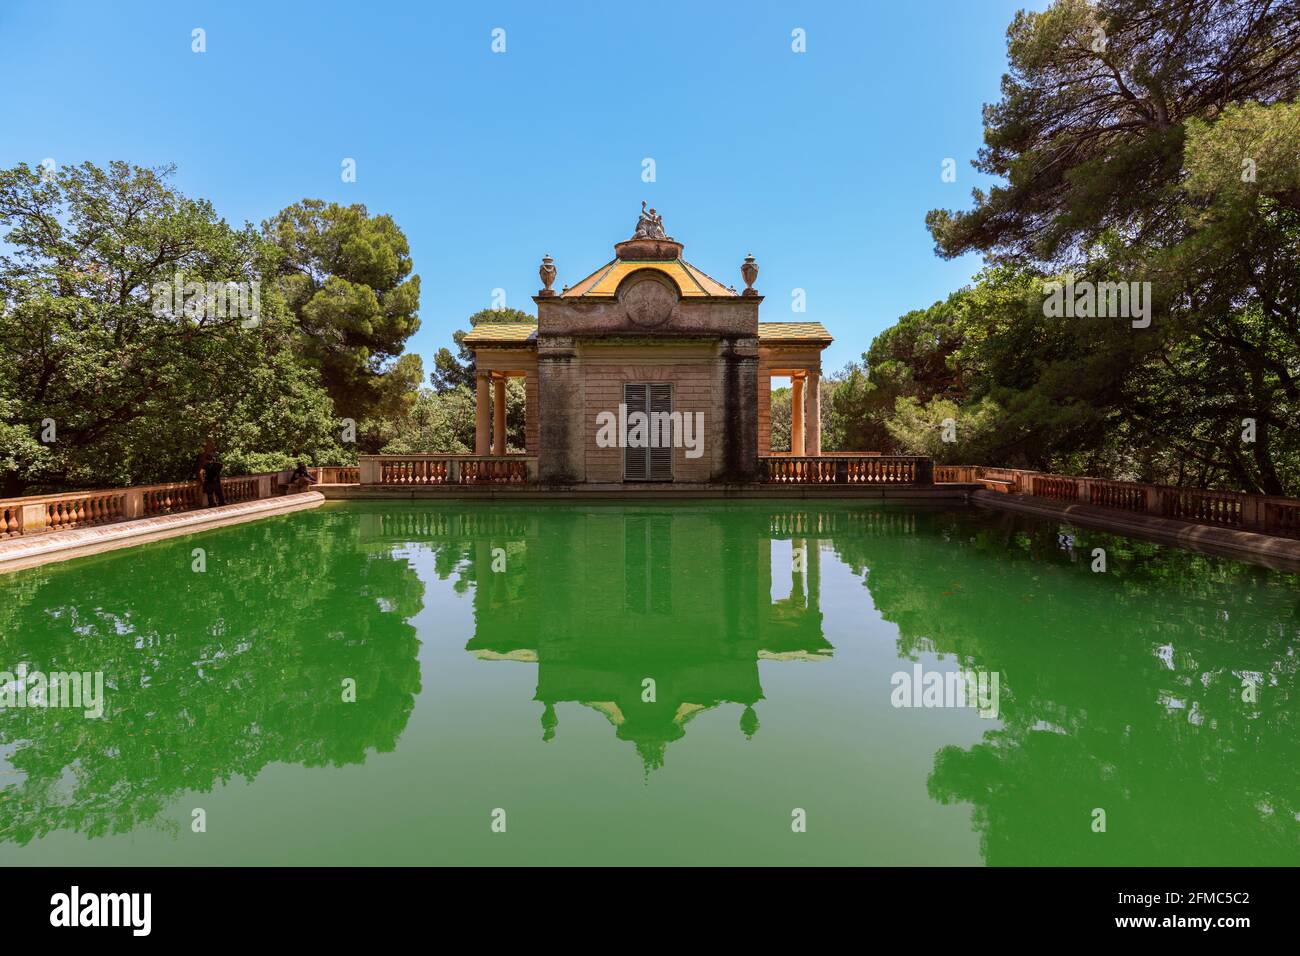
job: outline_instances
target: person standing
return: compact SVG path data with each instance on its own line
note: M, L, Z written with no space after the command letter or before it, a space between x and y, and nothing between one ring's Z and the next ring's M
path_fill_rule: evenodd
M200 475L207 501L207 507L226 504L221 482L221 474L224 466L214 453L209 452L204 455Z

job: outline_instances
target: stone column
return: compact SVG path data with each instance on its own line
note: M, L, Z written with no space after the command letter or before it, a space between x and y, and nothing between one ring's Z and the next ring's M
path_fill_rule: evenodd
M569 483L584 481L586 476L584 434L584 395L581 363L577 356L575 342L571 336L538 335L538 405L540 410L538 449L539 462L538 477L542 482Z
M807 387L805 391L806 415L805 439L806 453L811 456L818 456L822 455L821 442L820 383L820 375L818 371L809 370L807 374Z
M721 456L714 452L711 481L752 482L758 478L759 391L759 366L758 345L756 337L722 341L715 381L715 395L720 394L720 401L715 398L715 410L721 410L721 418L714 424L711 419L707 432L715 445L720 444Z
M481 456L489 454L489 378L487 373L479 372L476 376L476 416L475 439L475 454Z
M359 484L368 485L380 484L382 475L379 459L374 456L359 455Z
M539 438L540 434L539 426L540 404L538 399L539 391L538 375L536 369L531 369L526 371L524 378L525 392L525 452L532 456L538 455Z
M494 378L493 419L493 454L499 456L506 454L506 377L503 373Z
M802 375L792 376L791 429L791 455L796 456L805 456L804 399L804 379Z

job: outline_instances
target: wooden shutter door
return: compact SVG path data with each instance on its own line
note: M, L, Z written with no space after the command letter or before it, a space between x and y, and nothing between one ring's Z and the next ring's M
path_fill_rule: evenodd
M624 449L624 480L646 480L649 476L649 456L647 447L631 447L630 442ZM647 413L649 409L648 388L645 384L624 384L624 402L629 420L628 433L632 432L630 421L633 412Z
M649 384L649 409L652 419L650 434L658 439L658 447L649 448L649 475L652 481L671 481L673 477L672 461L673 443L675 439L670 422L665 422L665 426L661 429L654 426L653 417L656 413L668 414L672 412L672 385L668 384Z

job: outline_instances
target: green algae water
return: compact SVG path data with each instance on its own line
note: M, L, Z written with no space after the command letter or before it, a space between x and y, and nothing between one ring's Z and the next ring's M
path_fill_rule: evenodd
M101 864L1187 864L1300 864L1299 590L1293 575L982 509L793 503L494 504L344 503L0 577L0 856L0 865ZM103 674L102 716L26 699L36 672Z

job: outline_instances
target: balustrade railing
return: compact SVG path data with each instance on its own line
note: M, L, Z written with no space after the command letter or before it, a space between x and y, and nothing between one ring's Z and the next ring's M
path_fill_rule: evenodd
M484 456L442 454L413 454L409 455L361 455L357 479L361 485L404 486L414 487L492 483L521 484L536 480L537 457L524 455Z
M206 496L197 480L111 489L101 489L0 500L0 539L81 528L193 510L206 505ZM275 492L274 473L222 478L222 493L227 504L269 497Z
M330 485L341 484L358 484L360 480L360 470L358 466L322 466L308 469L317 483Z
M760 481L773 484L926 485L933 483L933 472L930 458L916 456L897 456L837 454L828 456L766 456L760 458Z
M1067 503L1076 503L1227 528L1234 528L1300 539L1300 499L1227 491L1187 488L1083 477L1055 475L1016 469L996 469L979 466L935 465L936 480L942 482L984 482L987 486L1009 485L1005 490Z
M1089 503L1098 506L1145 514L1148 510L1147 491L1145 486L1139 484L1106 480L1094 479L1089 481L1087 491Z

